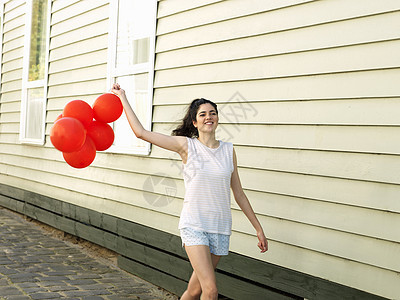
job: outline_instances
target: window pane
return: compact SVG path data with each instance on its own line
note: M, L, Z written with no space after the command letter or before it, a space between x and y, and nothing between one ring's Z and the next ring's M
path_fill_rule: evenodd
M153 1L133 0L119 0L118 15L117 53L116 62L116 68L124 67L123 68L132 66L136 64L148 62L149 60L150 37L154 26L153 22L154 6Z
M33 0L32 8L31 37L30 45L29 68L29 81L32 81L44 79L45 63L46 42L47 30L47 0Z
M149 114L148 96L148 73L143 74L119 77L115 79L125 90L131 106L139 119L145 128L147 127ZM132 131L124 113L114 124L115 139L114 144L119 147L126 148L138 147L141 148L146 148L146 144L143 140L137 139Z
M148 38L141 38L143 39L138 39L133 41L133 63L135 64L144 63L149 61L149 51L150 39Z
M28 89L27 100L26 121L25 126L25 137L33 139L41 139L43 136L43 124L44 118L43 114L44 94L44 88L37 88L33 89Z

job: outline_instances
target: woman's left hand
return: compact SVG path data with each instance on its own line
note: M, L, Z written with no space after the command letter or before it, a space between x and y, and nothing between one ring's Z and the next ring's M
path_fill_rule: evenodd
M111 92L116 95L120 98L123 96L125 96L125 91L122 89L121 88L119 84L118 83L114 83L111 89Z
M268 241L265 236L263 231L256 234L258 235L257 236L259 241L258 246L260 249L262 254L268 250Z

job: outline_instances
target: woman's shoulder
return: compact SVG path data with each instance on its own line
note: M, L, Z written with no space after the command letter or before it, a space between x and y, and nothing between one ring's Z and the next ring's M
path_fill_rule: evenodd
M193 144L196 138L192 137L187 137L186 135L186 138L187 142L192 144L192 142Z
M188 148L189 150L189 148L191 149L195 148L196 144L195 143L195 139L197 138L190 137L186 137Z
M232 156L234 150L233 145L234 144L230 142L222 141L220 139L220 145L219 150L220 148L222 152L226 154L224 155Z
M220 140L219 141L221 146L225 146L226 147L231 148L233 147L233 143Z

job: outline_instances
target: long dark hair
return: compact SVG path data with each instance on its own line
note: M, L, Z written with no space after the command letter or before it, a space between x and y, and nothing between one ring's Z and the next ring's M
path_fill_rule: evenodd
M191 138L200 136L199 135L197 128L193 126L193 121L196 121L196 117L199 107L203 104L209 103L215 108L217 115L218 113L217 105L213 102L209 100L203 98L199 98L192 101L188 108L186 113L181 123L177 128L172 131L172 135L175 136L185 136Z

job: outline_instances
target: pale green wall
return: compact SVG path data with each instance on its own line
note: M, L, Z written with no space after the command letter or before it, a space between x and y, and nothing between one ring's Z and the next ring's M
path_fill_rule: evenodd
M233 202L234 231L231 242L232 251L390 298L400 294L398 281L400 246L400 192L399 153L400 63L399 49L400 3L396 0L389 1L340 0L308 1L290 0L273 2L260 0L201 1L165 0L159 2L154 91L153 130L169 134L183 114L185 107L193 98L204 97L217 101L221 113L219 137L234 143L238 156L242 184L270 240L270 252L260 255L254 231L244 216ZM154 146L149 157L118 154L99 153L91 167L81 170L72 169L64 162L60 153L52 147L48 137L53 121L68 101L79 98L91 102L106 89L109 1L54 1L51 32L46 138L45 147L22 145L18 142L19 126L25 5L23 1L12 0L5 4L0 117L0 181L65 201L127 219L178 235L177 225L184 193L184 187L177 156ZM165 199L164 207L151 204L152 197L166 194L163 186L152 187L146 184L152 179L160 180L167 176L174 197ZM237 123L232 123L232 111L236 112Z

